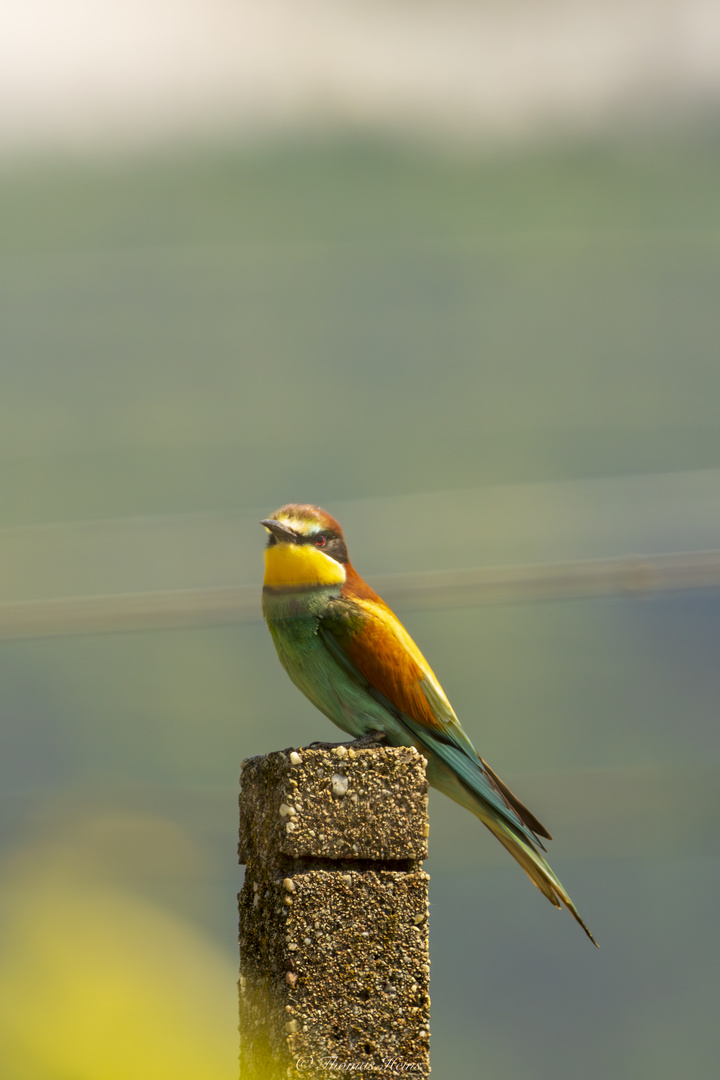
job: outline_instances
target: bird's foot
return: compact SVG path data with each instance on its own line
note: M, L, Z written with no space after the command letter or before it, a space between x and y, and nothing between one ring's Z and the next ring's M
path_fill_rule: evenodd
M333 742L315 741L306 745L305 749L332 750L341 746L346 747L351 744L347 742Z
M373 731L354 740L337 742L326 742L318 741L308 744L307 749L332 750L339 747L358 749L363 749L384 744L386 740L386 736L384 732L380 731Z
M371 731L363 736L359 737L350 744L355 749L359 749L368 748L374 746L380 746L386 743L387 737L384 731Z

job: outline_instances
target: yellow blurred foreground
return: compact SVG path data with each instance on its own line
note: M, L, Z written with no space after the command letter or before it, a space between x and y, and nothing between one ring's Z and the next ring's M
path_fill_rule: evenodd
M17 1080L218 1080L236 1076L237 1060L235 971L218 947L186 920L133 890L130 880L138 870L145 874L156 851L171 865L159 867L162 873L201 856L174 825L142 815L109 816L89 821L56 822L58 833L48 840L36 840L6 857L1 870L4 885L0 902L2 967L0 974L0 1075Z

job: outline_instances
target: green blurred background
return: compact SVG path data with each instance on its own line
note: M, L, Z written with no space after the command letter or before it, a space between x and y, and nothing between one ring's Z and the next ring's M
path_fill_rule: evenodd
M702 122L576 133L502 145L438 143L350 129L209 141L111 156L10 155L0 175L0 469L0 602L242 585L258 586L257 610L237 625L2 641L0 648L2 1074L18 1080L235 1076L236 778L243 757L336 736L282 673L259 613L263 536L258 520L287 500L318 502L341 519L359 572L372 575L715 549L720 525L720 136L707 115ZM432 1064L438 1077L627 1080L714 1076L720 1051L716 1017L720 969L715 921L720 865L715 823L720 796L718 592L704 590L399 612L435 669L476 747L553 831L551 861L602 946L596 954L568 916L557 916L475 820L440 796L431 797Z

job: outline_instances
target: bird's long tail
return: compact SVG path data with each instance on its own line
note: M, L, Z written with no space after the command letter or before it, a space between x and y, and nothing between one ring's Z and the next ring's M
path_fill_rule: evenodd
M555 907L560 908L564 904L597 948L597 943L576 909L571 899L549 865L529 841L524 838L514 829L501 820L483 813L480 818L490 830L522 867L530 879Z
M521 866L530 879L555 907L565 906L596 946L595 940L580 916L565 889L539 851L543 847L540 837L551 838L549 833L486 764L482 759L476 758L477 763L451 745L435 742L435 753L426 732L423 741L419 739L416 744L427 760L427 776L430 783L477 816Z

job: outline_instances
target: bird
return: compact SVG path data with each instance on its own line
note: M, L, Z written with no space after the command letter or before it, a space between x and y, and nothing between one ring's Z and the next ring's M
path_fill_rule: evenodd
M542 855L551 834L476 752L431 668L401 621L351 565L342 527L328 512L314 505L290 503L261 521L267 532L262 608L279 658L292 681L319 710L360 745L414 746L427 761L426 774L430 784L476 815L520 865L532 882L556 908L567 908L594 944L598 945L567 892Z

